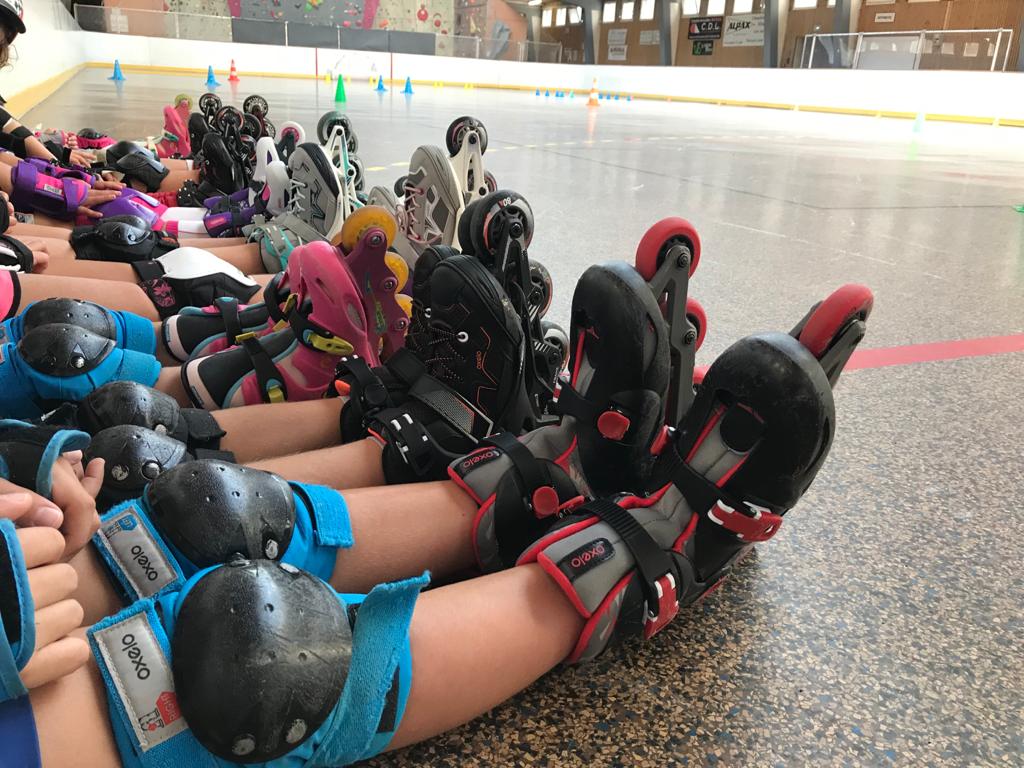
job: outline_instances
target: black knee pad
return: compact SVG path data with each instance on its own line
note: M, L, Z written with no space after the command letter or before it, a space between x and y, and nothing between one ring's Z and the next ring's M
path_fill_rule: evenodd
M92 302L66 298L50 298L34 302L24 312L22 318L22 333L26 334L38 328L53 324L68 324L84 330L103 338L115 341L119 338L113 314L103 307Z
M124 425L107 428L95 435L85 454L86 463L98 457L105 460L103 486L97 499L98 505L104 510L120 502L140 496L146 486L167 470L192 459L184 443L151 430L135 426Z
M169 170L160 160L145 153L136 152L122 157L117 161L115 168L118 172L124 174L125 182L138 181L145 185L147 192L156 192L162 182L169 174Z
M35 328L24 334L17 345L23 360L36 373L59 378L75 377L95 370L111 353L116 347L116 341L73 325L54 323Z
M125 140L117 142L106 149L105 158L106 165L111 168L116 168L117 163L123 158L129 155L139 153L145 154L152 157L152 154L141 145L135 142Z
M161 232L154 232L142 218L132 215L121 215L104 218L94 225L76 227L72 230L71 243L78 259L127 263L154 259L179 247L177 240Z
M251 557L279 558L290 544L296 521L296 507L292 487L277 475L221 461L203 460L180 465L159 476L146 490L146 500L153 520L159 527L161 532L189 561L199 567L208 567L224 562L224 553L239 553Z
M180 607L171 641L175 687L181 711L196 739L215 756L231 762L271 761L291 751L323 725L343 692L352 656L352 633L348 615L332 588L315 577L296 568L266 560L236 560L207 574L194 586Z
M95 436L109 427L129 425L145 428L170 437L183 443L192 454L207 456L219 449L220 440L226 435L210 412L200 409L182 408L169 395L139 383L130 381L114 381L98 388L78 404L75 419L78 427Z
M15 272L31 272L34 265L34 259L33 252L23 243L15 238L0 234L0 270ZM3 210L2 217L8 217L6 206L2 206ZM7 227L0 221L0 232L4 231Z

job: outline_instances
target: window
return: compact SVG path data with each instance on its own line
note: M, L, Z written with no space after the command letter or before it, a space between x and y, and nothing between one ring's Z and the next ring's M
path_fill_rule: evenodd
M700 14L700 0L683 0L682 5L682 14L685 16L694 16Z
M542 27L552 27L552 8L547 8L542 11Z
M651 20L654 18L655 4L655 0L641 0L639 16L640 20Z
M828 0L828 4L827 2L828 7L835 7L836 3L836 0Z
M708 0L706 13L710 16L714 16L723 15L725 11L725 0Z
M560 7L556 9L555 22L555 26L561 27L565 26L566 22L567 10L565 7Z
M606 23L615 22L616 6L616 2L605 2L603 6L602 22Z
M621 4L620 19L622 21L632 21L634 17L634 4L633 0L626 0Z
M753 4L753 0L733 0L732 9L732 14L746 14L752 12Z
M864 0L865 5L891 5L895 4L895 0Z
M799 9L808 9L817 7L817 0L793 0L793 5L792 7L794 10Z
M573 25L577 25L582 23L582 9L578 6L570 6L568 9L568 24Z

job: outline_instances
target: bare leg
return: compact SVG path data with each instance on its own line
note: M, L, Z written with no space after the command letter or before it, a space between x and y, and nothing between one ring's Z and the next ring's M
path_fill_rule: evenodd
M583 621L555 583L534 564L426 592L418 599L410 630L413 666L412 685L405 715L389 749L396 749L444 732L484 712L526 687L569 655L583 627ZM39 734L44 767L79 768L120 765L120 759L110 730L104 686L92 659L86 666L53 684L31 691L31 700Z
M218 250L223 248L246 245L248 241L243 237L221 238L201 237L192 236L188 237L179 237L178 242L181 247L193 247L204 248L208 250Z
M190 164L189 166L190 161L184 159L170 158L164 158L160 161L172 172L191 171Z
M181 381L180 372L180 367L164 367L160 373L154 388L173 397L178 404L183 407L191 407L191 401L188 396Z
M293 455L253 462L251 466L278 474L290 480L325 485L340 489L375 487L384 485L385 479L383 474L380 445L371 438Z
M339 415L343 401L340 397L310 401L273 404L260 404L214 411L214 418L227 434L221 441L222 448L233 452L239 462L249 462L276 456L285 456L302 451L312 451L323 447L335 445L339 442Z
M158 190L159 192L176 191L180 189L186 180L199 181L199 172L196 170L177 170L169 168L170 172L162 181Z
M23 241L27 238L36 237L60 240L66 242L70 242L70 230L63 227L53 227L34 223L29 224L17 222L12 224L8 234Z
M108 262L62 258L53 258L51 253L51 259L45 270L41 274L45 276L61 276L83 278L108 281L119 284L126 283L138 284L138 276L130 264L113 262ZM44 248L48 253L50 249Z
M159 316L151 300L140 287L110 280L100 280L82 277L51 275L20 274L19 279L21 290L21 309L35 301L56 297L74 298L93 302L110 309L129 311L155 321L159 320Z

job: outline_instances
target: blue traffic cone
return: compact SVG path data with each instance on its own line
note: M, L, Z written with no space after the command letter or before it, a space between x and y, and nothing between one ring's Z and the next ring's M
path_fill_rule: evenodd
M540 96L540 91L538 87L535 92L535 96Z
M118 82L122 82L126 80L122 72L121 67L119 60L115 60L113 75L107 80Z
M206 83L206 87L209 89L215 88L220 86L221 84L216 81L214 71L212 65L208 67L208 75Z
M383 76L379 76L377 83L376 92L381 93L386 92L386 88L383 81Z
M619 94L615 94L614 96L614 100L618 101L620 97Z
M408 75L406 81L403 91L403 94L408 95L413 95L414 92L412 86L411 79Z
M546 96L544 97L550 97L550 91L548 90L546 90L544 95Z

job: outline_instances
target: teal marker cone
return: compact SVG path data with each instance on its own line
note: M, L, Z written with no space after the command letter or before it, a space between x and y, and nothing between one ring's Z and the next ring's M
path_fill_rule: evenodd
M377 86L375 90L379 93L383 93L387 91L383 81L383 76L378 78Z
M411 77L407 76L407 77L403 91L403 94L408 95L413 95L414 91L413 90L411 81Z
M217 82L215 76L214 71L212 65L208 67L208 75L206 83L206 87L209 89L215 88L220 86L221 84Z
M123 74L119 60L115 60L114 67L113 75L107 79L116 82L124 82L126 79Z

